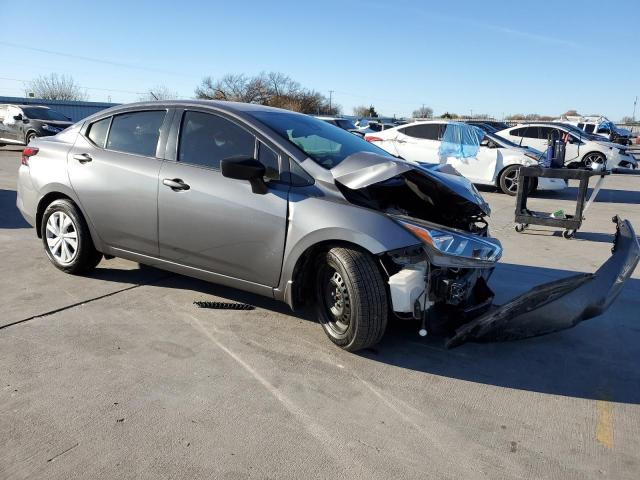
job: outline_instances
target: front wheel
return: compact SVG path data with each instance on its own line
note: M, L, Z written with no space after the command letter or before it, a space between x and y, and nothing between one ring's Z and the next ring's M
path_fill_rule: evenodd
M25 140L25 144L28 145L33 139L37 138L37 134L34 132L30 132L26 135Z
M606 163L606 157L600 153L594 152L592 153L588 153L583 159L582 163L584 168L589 169L599 168Z
M501 192L506 194L510 196L515 196L517 193L519 176L519 172L521 167L520 165L510 165L503 169L499 176L498 181L498 186Z
M321 256L317 265L315 287L315 302L319 320L325 332L333 343L348 351L355 351L372 346L379 342L385 331L387 323L387 293L381 274L370 254L359 250L339 247L334 247Z

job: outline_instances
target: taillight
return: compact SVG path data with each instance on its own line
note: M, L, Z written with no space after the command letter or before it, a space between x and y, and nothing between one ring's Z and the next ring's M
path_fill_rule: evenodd
M29 157L33 156L37 154L39 150L38 148L31 147L27 147L23 149L23 150L21 158L21 164L24 165L28 166Z
M379 142L383 141L383 139L379 137L369 135L365 135L365 140L369 142Z

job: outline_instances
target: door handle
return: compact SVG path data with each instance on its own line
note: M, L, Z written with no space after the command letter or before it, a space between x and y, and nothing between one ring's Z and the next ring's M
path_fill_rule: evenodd
M190 189L190 185L189 185L185 183L180 179L176 178L177 179L170 179L166 178L162 180L164 185L169 187L174 191L185 191Z
M92 157L88 154L87 153L83 153L81 154L75 154L74 153L73 158L83 164L92 161Z
M395 142L398 143L407 143L407 141L405 140L399 139L395 139Z

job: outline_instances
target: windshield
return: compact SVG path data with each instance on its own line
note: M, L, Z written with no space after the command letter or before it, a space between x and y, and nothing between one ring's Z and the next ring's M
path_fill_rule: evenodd
M253 111L247 113L266 125L283 138L291 142L317 163L327 169L333 168L349 156L358 152L370 152L385 156L392 157L392 155L378 147L347 131L318 119L300 114L283 112L263 111Z
M46 108L23 107L22 109L25 114L27 118L37 120L64 121L70 121L67 117L57 111Z

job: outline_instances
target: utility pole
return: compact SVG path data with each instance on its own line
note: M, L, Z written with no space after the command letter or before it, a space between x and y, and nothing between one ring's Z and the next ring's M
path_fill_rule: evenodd
M331 116L332 112L332 95L334 92L333 90L329 90L329 113Z
M634 123L635 121L635 117L637 101L638 101L638 96L636 96L634 101L634 105L632 119Z

